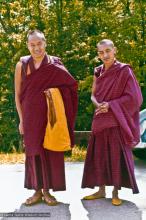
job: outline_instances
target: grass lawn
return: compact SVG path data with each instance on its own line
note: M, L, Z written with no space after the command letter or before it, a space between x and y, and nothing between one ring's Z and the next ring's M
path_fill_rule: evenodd
M18 153L14 152L16 153L0 153L0 164L11 164L20 163L24 163L25 158L25 154L23 153ZM86 153L86 149L84 148L80 148L82 147L75 146L72 151L72 155L68 156L69 155L65 155L65 161L70 162L80 162L85 160Z

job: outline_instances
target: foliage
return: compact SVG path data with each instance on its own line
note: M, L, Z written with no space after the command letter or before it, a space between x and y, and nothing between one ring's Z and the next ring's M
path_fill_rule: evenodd
M0 107L1 111L0 116L0 151L9 151L19 150L20 146L20 139L17 128L18 126L18 118L15 110L14 97L14 87L13 85L15 66L21 55L29 54L26 48L26 34L29 29L39 29L44 32L48 43L47 50L49 54L55 55L61 57L63 62L71 73L79 82L79 108L76 126L76 130L89 130L91 125L91 121L94 107L92 105L90 99L92 79L94 67L100 64L96 56L96 43L103 38L108 38L114 41L118 49L117 57L120 61L128 63L132 65L138 79L142 86L143 94L146 94L146 41L145 37L146 29L146 4L145 0L84 0L19 0L0 0L0 85ZM142 107L146 107L146 99Z

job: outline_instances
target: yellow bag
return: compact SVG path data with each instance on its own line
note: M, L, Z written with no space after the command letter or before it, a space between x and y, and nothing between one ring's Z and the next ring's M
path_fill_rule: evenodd
M64 103L63 102L62 97L58 88L52 88L45 91L45 92L48 109L48 121L45 134L44 141L44 148L54 151L66 151L71 150L71 143L68 128L67 121L65 113Z

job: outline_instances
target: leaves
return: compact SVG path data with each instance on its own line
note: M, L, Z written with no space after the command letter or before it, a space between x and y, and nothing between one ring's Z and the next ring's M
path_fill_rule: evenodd
M131 64L139 81L142 86L142 93L146 94L146 32L146 4L145 0L95 0L91 1L87 0L66 0L53 0L49 1L45 0L6 0L1 0L0 3L0 88L0 107L1 111L0 118L0 151L13 151L14 148L19 149L20 139L17 128L18 124L18 117L15 109L14 96L14 86L13 86L15 66L21 56L29 54L26 45L26 36L29 29L39 29L44 32L47 40L47 50L49 54L61 57L63 62L71 73L79 82L79 107L76 125L76 130L90 130L93 111L94 108L90 100L93 72L94 67L100 64L97 59L96 49L96 45L99 40L106 38L113 40L118 50L117 58L122 62ZM143 107L146 107L146 100L144 100Z

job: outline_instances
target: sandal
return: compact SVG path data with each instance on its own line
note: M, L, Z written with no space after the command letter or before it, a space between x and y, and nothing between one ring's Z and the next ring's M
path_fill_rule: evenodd
M112 198L112 205L119 206L122 204L122 200L118 198Z
M42 202L42 196L43 196L41 191L37 191L33 194L34 195L30 197L25 201L24 205L29 206Z
M118 206L122 204L122 200L120 199L119 199L118 195L118 191L117 190L113 190L112 195L112 203L113 205Z
M95 193L91 195L83 197L83 200L91 200L104 198L107 196L105 195L107 194L98 192L96 193Z
M53 196L48 192L43 192L43 200L48 204L46 205L53 206L54 206L58 204L58 202L54 196Z

